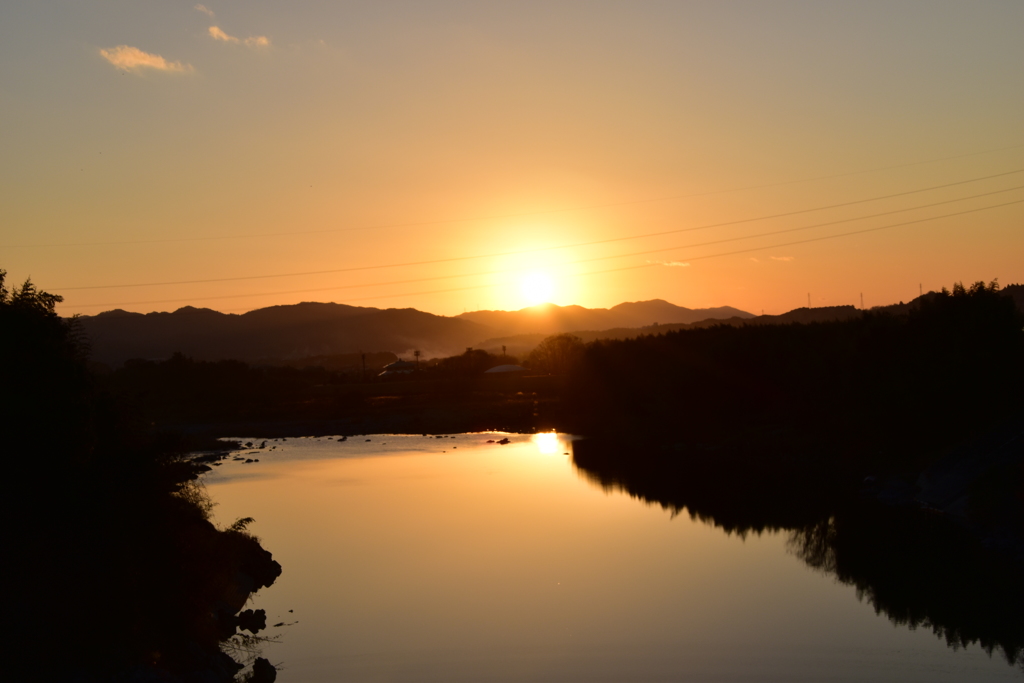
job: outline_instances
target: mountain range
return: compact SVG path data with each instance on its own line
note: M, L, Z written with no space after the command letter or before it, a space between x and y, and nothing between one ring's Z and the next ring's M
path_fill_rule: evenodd
M413 309L388 309L310 302L258 309L240 315L187 306L175 311L143 314L116 310L77 318L90 341L93 361L116 367L131 358L166 359L177 351L198 360L234 359L249 362L289 361L314 365L344 354L388 352L408 358L418 349L424 359L454 355L470 347L516 355L526 354L548 335L571 331L587 342L599 338L619 339L680 329L721 324L735 325L805 323L841 320L863 314L853 306L799 308L780 315L755 315L730 307L691 309L657 300L623 303L608 309L545 304L514 311L473 311L449 318ZM904 314L935 293L927 293L913 301L872 309ZM1024 285L1014 284L1000 290L1024 312Z
M313 302L263 308L241 314L229 314L188 306L172 312L134 313L118 309L78 319L90 341L93 361L116 366L131 358L163 359L178 351L195 359L215 360L228 358L252 362L268 359L292 359L367 351L389 351L406 356L419 348L424 358L453 355L471 347L481 347L485 340L520 334L546 335L587 329L634 328L660 323L691 323L708 319L749 318L753 315L731 307L690 309L659 300L619 304L611 309L590 309L579 306L540 305L516 311L474 311L452 317L440 316L413 309L385 309Z

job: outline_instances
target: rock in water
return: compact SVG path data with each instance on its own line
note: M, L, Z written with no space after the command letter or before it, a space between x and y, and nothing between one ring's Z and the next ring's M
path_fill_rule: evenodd
M253 664L253 671L251 677L248 679L249 683L275 683L277 670L266 658L258 657Z

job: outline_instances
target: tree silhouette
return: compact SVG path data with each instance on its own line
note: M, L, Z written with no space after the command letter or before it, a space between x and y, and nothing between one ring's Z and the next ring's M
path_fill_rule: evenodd
M528 367L552 374L560 374L570 371L581 359L585 350L584 342L577 336L567 333L547 337L527 356L526 363Z

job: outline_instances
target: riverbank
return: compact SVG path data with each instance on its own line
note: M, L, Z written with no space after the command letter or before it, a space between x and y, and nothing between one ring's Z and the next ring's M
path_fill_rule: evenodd
M220 530L208 518L213 505L196 480L202 467L184 460L173 460L157 468L138 462L122 464L117 469L68 467L24 483L23 490L44 503L6 532L10 586L8 610L18 627L8 639L13 652L38 651L39 643L61 643L45 660L18 656L5 664L5 674L18 681L204 681L229 683L247 666L263 673L250 680L265 683L274 679L270 662L260 662L256 649L233 658L221 649L243 643L257 645L257 623L242 610L252 594L274 583L282 568L243 524Z
M238 638L237 626L256 626L252 619L239 623L245 601L255 591L272 584L282 569L242 525L220 530L208 519L212 504L196 481L202 468L185 457L190 450L210 444L208 437L184 437L155 428L133 405L104 391L87 367L88 346L73 321L62 320L53 309L61 298L38 290L29 282L8 292L0 269L0 411L3 421L5 472L12 493L4 497L4 544L7 580L6 613L12 625L5 644L12 654L3 665L5 681L204 681L228 683L249 663L251 680L266 683L274 678L273 666L253 653L237 661L220 650L223 642Z

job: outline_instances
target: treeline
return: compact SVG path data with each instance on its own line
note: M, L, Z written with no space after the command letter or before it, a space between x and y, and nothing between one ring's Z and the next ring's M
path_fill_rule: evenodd
M904 316L870 312L856 319L825 323L696 329L621 341L593 342L573 371L568 401L572 407L569 428L584 434L669 433L686 442L727 441L742 437L766 440L777 429L831 437L826 443L843 440L874 444L876 450L890 450L889 439L920 444L945 441L1020 406L1024 396L1024 318L1010 298L999 295L997 284L980 283L939 293Z
M1024 406L1024 320L1009 298L1000 296L995 286L978 283L938 294L905 316L874 312L848 321L775 326L719 327L589 345L568 381L560 428L590 437L574 447L574 462L602 485L623 488L632 494L682 508L729 531L799 528L831 516L840 502L862 493L863 481L891 481L906 491L895 497L911 505L918 476L956 445L1020 418ZM1018 458L993 489L981 471L964 480L972 519L984 534L1008 534L1024 545L1024 461ZM999 514L977 514L994 505Z
M315 400L317 392L334 385L356 380L350 373L330 371L321 366L298 368L293 367L255 366L236 360L200 361L177 353L164 361L129 360L121 369L98 376L97 380L106 390L134 408L143 419L177 423L198 421L271 419L280 414L297 412Z
M5 564L8 588L5 606L12 624L6 644L16 655L3 664L8 680L189 680L231 681L242 665L220 651L220 643L236 634L237 597L243 573L253 577L246 591L272 584L281 568L242 526L221 531L209 519L210 504L194 482L202 467L184 457L189 450L207 444L151 429L146 421L99 386L86 367L87 344L73 321L63 320L53 310L61 298L38 290L29 282L10 291L0 270L0 410L3 421L4 467L11 488L4 505ZM256 680L273 680L273 668L261 659Z

